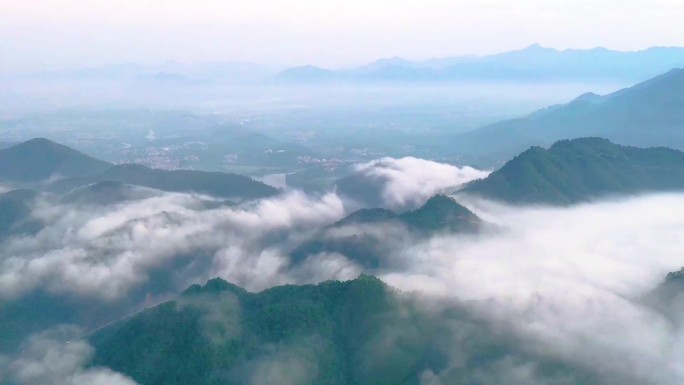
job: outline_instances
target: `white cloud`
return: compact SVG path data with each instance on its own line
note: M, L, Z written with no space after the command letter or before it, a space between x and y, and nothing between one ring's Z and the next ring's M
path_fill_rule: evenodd
M166 266L183 256L192 257L194 262L214 266L214 270L204 272L203 279L222 274L249 288L259 288L281 282L277 276L287 261L279 248L298 242L320 227L340 219L344 214L343 202L333 194L312 198L298 192L292 193L235 208L226 207L209 210L195 210L199 199L190 195L172 194L120 205L86 210L44 202L36 207L34 214L49 224L35 236L23 236L12 238L4 242L0 251L0 295L6 299L16 297L37 288L42 288L58 294L72 294L110 300L123 298L130 289L147 282L149 271Z
M641 296L662 281L666 273L684 266L681 254L684 235L684 195L670 194L588 204L567 208L532 208L510 207L461 196L460 200L497 229L478 235L437 237L423 242L405 242L400 230L344 228L330 232L329 236L345 236L361 230L402 245L395 258L402 263L390 264L380 277L396 288L483 302L475 307L486 319L520 338L526 350L610 377L617 383L637 383L680 384L684 379L684 335L675 325L640 301ZM331 278L350 279L362 270L344 256L333 254L314 255L292 269L286 251L325 225L334 222L345 214L342 200L334 194L313 198L297 192L243 206L198 211L196 197L176 193L82 213L67 206L38 205L36 213L52 224L36 236L11 239L3 243L0 252L0 293L10 299L38 287L57 293L94 297L98 300L120 299L132 288L145 283L152 269L169 265L184 253L207 261L207 268L188 280L200 281L218 275L253 291L280 284L314 282ZM112 377L125 384L126 379L104 369L94 372L71 369L82 367L91 348L79 341L55 348L42 337L30 343L22 358L0 365L11 368L12 376L40 385L45 373L58 373L65 384L95 383ZM398 166L392 161L379 172L409 191L420 187L402 185L405 175L420 167ZM523 383L533 374L533 366L503 361L502 368ZM424 373L426 383L438 384L440 373ZM494 382L485 372L478 375ZM396 168L407 171L396 176Z
M419 206L432 196L436 194L474 180L486 177L490 172L475 169L471 167L460 167L412 157L405 157L400 159L390 158L384 158L356 166L356 172L366 179L368 183L380 183L382 198L388 208L399 210Z
M69 326L59 326L29 337L26 344L17 357L6 361L5 366L6 377L19 385L136 385L136 382L125 376L105 368L84 368L90 361L94 354L94 349L86 342L77 338L81 331L78 328Z
M617 382L620 378L638 383L678 384L684 381L684 336L660 314L644 305L639 298L663 280L666 273L679 269L684 264L681 253L684 236L684 195L656 195L614 202L595 203L569 208L511 208L481 201L471 202L471 207L484 218L503 227L498 232L477 236L435 238L405 251L402 257L414 263L408 271L389 272L380 278L403 290L421 290L465 300L485 300L482 311L503 328L523 336L533 347L547 355L599 372Z

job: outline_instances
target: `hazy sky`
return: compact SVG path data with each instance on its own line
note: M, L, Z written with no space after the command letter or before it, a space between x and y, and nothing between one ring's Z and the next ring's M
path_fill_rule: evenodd
M346 66L389 56L423 58L499 52L523 47L535 42L554 48L587 48L598 46L624 50L633 50L655 45L684 45L684 2L678 0L302 0L0 0L0 70L25 70L46 66L77 66L129 61L143 62L182 61L250 61L280 65L315 64L325 66Z

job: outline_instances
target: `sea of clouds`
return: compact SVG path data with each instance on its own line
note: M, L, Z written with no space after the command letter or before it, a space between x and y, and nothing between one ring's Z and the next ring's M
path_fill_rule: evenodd
M684 194L654 194L602 201L561 208L511 206L458 194L457 199L494 227L476 235L441 235L404 245L394 258L401 262L373 272L390 285L405 291L415 291L435 297L482 303L480 315L528 342L531 349L580 367L591 368L617 383L680 384L684 381L684 337L678 326L642 299L670 273L683 267ZM150 283L155 272L174 266L172 293L217 276L254 291L281 284L353 279L364 270L345 255L322 254L294 267L287 253L317 232L348 214L345 200L333 192L315 196L293 191L279 196L236 206L205 207L208 198L185 194L168 194L104 206L57 204L47 198L38 198L31 215L46 224L38 234L11 237L0 244L0 299L8 304L36 291L106 303L119 301ZM133 384L131 379L104 369L84 369L93 349L66 326L30 336L17 356L0 358L0 375L20 383L42 384L42 378L56 378L56 384ZM382 176L387 207L419 205L433 195L487 174L412 158L381 160L358 167L359 171ZM440 373L430 373L425 383L438 384ZM510 367L505 370L523 375L525 367Z

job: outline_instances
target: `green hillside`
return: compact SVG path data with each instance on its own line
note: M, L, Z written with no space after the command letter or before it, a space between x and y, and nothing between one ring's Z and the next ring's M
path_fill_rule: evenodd
M397 384L418 385L426 371L437 373L449 384L478 384L478 374L509 358L523 363L544 359L537 371L540 378L559 376L566 372L566 367L516 348L514 339L487 327L456 306L448 310L437 307L430 311L408 295L398 293L373 276L362 276L350 282L327 282L316 285L274 287L254 295L219 279L209 281L205 287L193 286L180 298L146 311L119 325L100 332L92 338L98 354L93 365L103 365L130 376L140 384L151 385L275 384L290 385L380 385ZM590 385L590 377L576 371L573 376ZM460 365L452 365L453 354L458 354Z
M463 191L492 199L519 204L570 204L608 196L617 196L660 191L675 191L684 189L684 153L666 148L641 148L621 146L600 138L583 138L579 139L558 141L548 149L533 147L519 155L483 180L476 181L465 187Z
M376 230L387 237L391 236L381 232L384 226L403 226L414 236L418 237L431 235L442 232L447 233L473 233L479 230L483 223L477 216L451 198L443 195L436 195L418 209L400 214L384 209L363 209L355 212L338 222L321 231L309 240L296 248L291 254L293 261L298 262L310 256L322 253L339 253L367 268L378 268L383 264L383 260L389 257L401 240L378 239ZM347 235L336 235L339 231L351 227L355 228Z
M488 155L500 159L510 157L523 146L538 145L548 145L559 140L586 137L602 137L623 145L640 146L663 146L684 150L684 69L674 69L664 74L631 87L603 96L585 94L566 104L553 106L521 118L496 123L455 136L452 149L457 153L468 155Z
M278 194L279 190L245 176L230 173L197 171L193 170L176 170L172 171L155 169L135 164L127 164L113 167L98 175L89 177L66 179L54 182L48 186L49 190L62 193L81 187L96 183L107 182L116 182L129 185L146 187L169 192L196 193L225 198L237 198L254 199L266 197Z
M98 174L110 168L111 164L91 157L65 146L50 141L46 139L38 138L7 148L0 150L0 180L24 183L39 182L55 177L74 177Z

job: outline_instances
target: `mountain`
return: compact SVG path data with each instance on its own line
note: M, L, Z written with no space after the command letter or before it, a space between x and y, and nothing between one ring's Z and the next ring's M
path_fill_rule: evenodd
M341 75L336 73L335 71L328 70L313 66L301 66L287 69L279 73L275 76L275 80L279 82L300 83L317 83L341 80Z
M412 68L420 67L421 65L412 61L408 60L398 57L393 57L391 58L386 58L380 59L365 65L353 69L353 72L359 74L365 74L374 73L377 71L385 69L389 67L403 67Z
M152 169L136 164L114 165L88 156L70 148L45 139L33 139L0 151L0 181L23 184L45 183L47 191L72 194L64 199L82 200L94 202L99 200L113 202L127 194L124 190L131 190L130 186L123 186L121 184L144 187L171 192L190 192L224 198L255 199L276 195L279 190L245 176L227 173L186 170L171 171ZM79 192L71 191L79 188L84 188ZM50 181L53 177L58 180Z
M400 221L407 225L409 229L422 233L448 232L469 233L476 232L483 224L482 220L465 207L461 205L451 198L441 194L433 197L427 201L424 205L417 209L399 215Z
M330 281L315 285L275 287L258 293L251 293L220 279L211 280L204 286L194 285L178 298L143 312L95 334L90 340L97 350L93 366L104 366L132 377L138 383L148 385L240 384L329 385L416 385L424 382L428 372L450 384L475 384L478 372L487 373L508 360L532 367L534 377L544 381L571 373L578 383L594 384L591 377L579 370L569 371L571 367L539 353L527 352L515 338L496 331L458 305L431 307L407 294L400 294L373 276L361 276L349 282Z
M112 166L111 164L91 157L68 147L55 143L46 139L38 138L4 149L0 150L0 180L22 183L30 183L41 182L56 177L77 177L97 174L106 170Z
M530 145L546 145L562 139L570 139L588 136L600 136L624 145L649 146L666 146L684 150L684 69L675 69L650 80L605 96L585 94L565 105L555 106L534 113L526 117L497 123L459 135L454 138L454 152L464 154L496 154L499 158L509 156L513 150Z
M395 220L399 217L396 213L388 209L376 208L370 208L368 209L361 209L354 212L334 224L332 227L338 227L352 225L359 225L380 223L388 221Z
M472 182L461 191L493 199L518 204L569 204L586 201L599 197L625 195L657 191L676 191L684 189L684 153L669 148L641 148L622 146L601 138L583 138L556 142L548 149L533 147L508 162L500 169L490 174L487 178Z
M204 194L216 197L227 198L258 199L278 194L279 190L245 176L234 174L218 172L208 172L189 170L178 170L172 171L153 169L137 164L126 164L112 167L101 174L89 177L65 179L54 182L48 186L49 190L57 192L67 192L76 188L102 182L116 182L129 185L146 187L169 192L191 193Z
M558 50L534 44L525 49L487 56L478 60L461 63L445 68L446 74L474 79L517 80L533 80L604 81L608 80L637 81L649 78L675 67L684 66L684 48L674 47L653 47L645 50L629 52L616 51L603 48Z
M381 59L369 64L356 68L333 71L310 66L294 68L283 72L277 77L295 81L313 83L333 80L359 82L397 81L402 82L489 81L639 81L655 76L672 68L684 66L684 48L674 47L654 47L640 51L628 52L615 51L603 48L558 50L534 44L524 49L480 57L468 56L433 59L425 61L412 61L400 58Z
M678 271L668 273L664 281L660 283L657 287L644 295L642 299L645 304L657 310L668 318L668 320L679 327L681 326L684 314L684 279L684 267Z
M367 268L376 269L390 263L396 248L402 242L392 243L383 238L399 237L405 240L409 236L419 237L431 235L442 232L455 233L475 233L484 225L483 221L474 214L451 198L443 195L436 195L418 209L399 214L389 210L376 208L359 210L321 231L292 251L291 256L293 261L297 263L322 253L338 253ZM407 230L409 234L402 233Z

